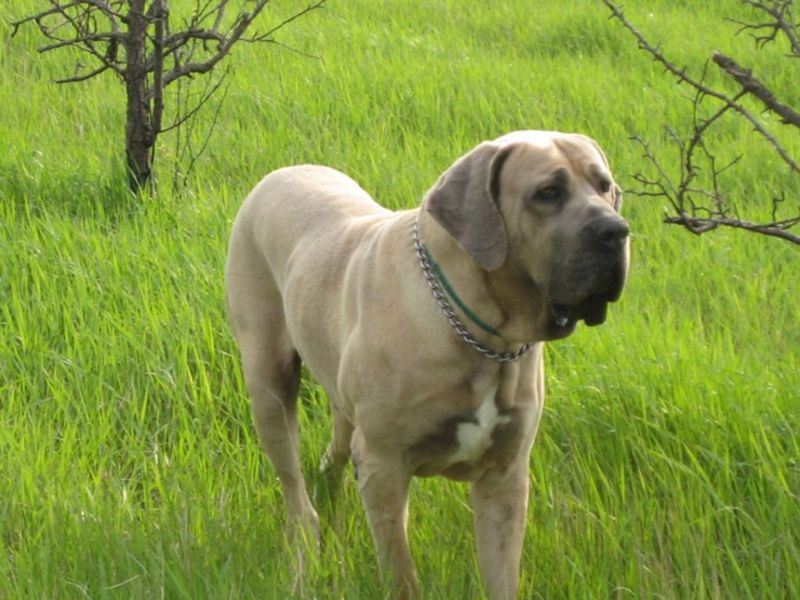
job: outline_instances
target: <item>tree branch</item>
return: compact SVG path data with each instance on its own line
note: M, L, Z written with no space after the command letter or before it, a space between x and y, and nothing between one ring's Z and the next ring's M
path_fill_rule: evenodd
M194 117L200 110L221 87L227 77L228 71L226 70L220 78L214 83L208 82L195 106L190 109L188 108L188 98L179 110L180 114L176 117L175 121L168 126L161 128L159 132L164 133L177 129ZM182 95L179 91L179 103Z
M751 30L758 31L766 29L772 32L753 36L757 46L762 46L775 40L779 31L782 33L789 43L793 56L800 56L800 39L797 34L796 25L793 21L793 10L794 0L773 0L772 7L759 0L741 0L743 4L750 6L755 9L764 12L772 18L770 22L754 24L733 20L742 26L739 31Z
M216 53L203 62L189 62L175 67L164 75L164 87L168 86L178 78L195 73L204 73L209 71L230 52L233 46L241 37L247 28L265 7L269 0L256 0L256 4L249 13L243 12L238 16L235 24L227 35L222 36ZM220 10L224 8L227 2L222 2L219 6Z
M151 7L155 21L155 35L153 40L155 63L153 69L153 84L152 88L153 106L153 127L154 135L158 135L161 130L161 126L163 115L164 105L163 90L164 92L163 75L163 67L164 51L163 42L165 35L166 24L169 17L169 13L166 0L153 0Z
M633 177L643 188L632 193L641 196L666 198L674 214L664 216L665 223L681 225L695 234L700 234L722 227L736 228L800 244L800 236L788 230L800 224L800 214L782 219L778 217L779 204L783 199L773 199L771 221L759 223L739 218L736 209L727 201L722 189L721 176L743 157L738 157L721 167L706 142L706 137L714 124L728 113L737 114L751 123L758 134L768 141L794 174L800 173L797 163L772 135L740 102L745 95L753 95L761 101L767 109L779 115L785 124L800 126L800 116L795 110L779 101L767 86L734 60L716 52L711 58L723 71L735 80L740 89L733 97L706 85L707 62L699 79L691 77L685 68L679 69L656 47L651 44L627 19L619 8L609 0L603 0L617 20L637 39L638 45L677 78L679 83L686 83L693 89L691 130L686 138L669 128L668 135L678 152L678 177L675 181L647 143L639 136L632 138L642 147L644 160L655 169L655 177L637 172ZM781 13L769 13L775 18L774 22L749 26L754 29L774 26L773 37L781 29L777 22L788 26L785 17L791 14L792 0L777 0L772 9ZM722 104L709 116L701 117L701 104L708 98L716 99ZM750 6L763 7L763 3L756 0L741 0ZM696 182L701 174L709 189ZM792 25L789 29L790 35L794 30Z
M263 34L257 35L247 41L262 41L269 40L273 34L280 30L293 21L317 9L321 9L327 0L320 0L315 3L310 5L281 22Z
M57 83L84 81L100 74L107 70L111 70L121 76L125 69L117 62L116 49L125 39L125 35L120 31L116 20L120 15L105 2L98 0L77 0L61 5L58 0L50 0L52 7L12 23L12 35L16 34L21 25L33 22L42 35L53 42L39 47L38 52L44 53L66 47L73 46L91 55L101 63L101 67L84 74L57 80ZM94 9L100 10L109 20L111 31L102 32L97 30L97 25L91 12ZM55 32L66 25L71 35L64 35ZM59 23L51 27L47 21L55 17L61 17ZM103 44L107 47L104 52L98 50L94 44Z
M800 127L800 115L790 107L780 102L768 88L753 75L751 71L740 66L735 60L716 51L712 56L712 60L724 71L729 75L734 78L743 90L759 98L769 110L781 116L785 124L790 124L796 127Z
M76 75L71 77L54 80L54 83L59 84L71 83L85 81L94 77L109 69L108 65L103 65L98 68L88 73L81 75Z
M327 0L319 0L286 19L265 33L244 37L245 31L270 0L257 0L256 4L249 13L240 13L230 31L221 34L218 29L221 19L218 14L213 29L191 29L173 35L167 43L169 53L173 54L181 47L194 40L203 41L218 41L218 49L212 56L202 62L193 62L177 63L164 77L164 87L168 86L178 78L197 73L204 73L209 71L230 52L233 46L240 41L252 43L262 42L266 43L275 42L270 38L276 32L296 19L312 11L323 7ZM225 0L214 9L222 12L227 4Z
M697 234L701 234L723 226L745 230L782 239L800 245L800 237L787 229L800 223L800 218L783 221L777 225L767 224L757 224L727 217L699 218L684 214L677 216L665 216L665 222L669 224L679 224Z
M67 39L61 39L57 42L36 48L38 52L43 53L69 46L75 45L90 44L94 42L113 42L117 43L122 42L125 38L124 34L112 32L107 32L103 33L88 33Z
M179 80L177 87L177 111L183 115L170 126L161 131L165 132L176 129L175 149L178 164L188 162L185 171L181 172L180 168L176 168L173 173L172 189L176 192L185 184L192 172L198 158L205 150L217 125L220 111L226 97L228 86L224 88L222 97L215 107L212 120L200 149L195 153L192 143L196 122L194 118L200 109L210 101L226 80L229 70L227 68L216 82L208 81L199 99L191 109L189 109L190 95L184 93L184 79ZM187 128L181 127L187 123Z
M665 57L657 47L652 46L644 36L633 25L625 16L621 9L616 6L611 0L603 0L604 4L611 9L614 18L620 21L624 27L630 31L638 41L639 47L647 52L670 72L678 77L679 82L685 82L703 95L715 98L723 102L746 119L761 136L770 143L788 166L796 173L800 173L800 166L780 143L761 124L747 109L736 103L725 94L707 86L702 82L696 80L687 74L685 68L680 69Z

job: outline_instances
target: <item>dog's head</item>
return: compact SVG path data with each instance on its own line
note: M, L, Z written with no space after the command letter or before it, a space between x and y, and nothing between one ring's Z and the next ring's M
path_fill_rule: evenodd
M531 279L544 298L543 339L556 339L570 334L580 319L590 326L605 322L607 303L619 299L627 275L629 260L629 226L619 214L623 195L611 176L605 155L595 141L583 135L538 131L519 131L480 145L457 161L440 179L426 198L425 208L475 262L488 271L508 269Z

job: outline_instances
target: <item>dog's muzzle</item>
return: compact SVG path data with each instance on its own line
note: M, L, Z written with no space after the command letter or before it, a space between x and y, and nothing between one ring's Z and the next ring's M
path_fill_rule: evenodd
M605 293L599 293L597 294L591 294L578 304L570 305L565 304L551 303L551 309L555 323L560 327L566 327L582 319L589 326L599 325L605 322L607 313L607 304L612 301L609 294Z
M577 321L582 320L589 326L601 325L606 319L607 303L616 301L621 295L627 275L628 261L628 238L630 230L627 222L616 214L595 219L585 226L581 234L582 248L579 258L569 261L566 271L570 284L566 286L570 290L553 293L550 302L552 315L555 325L560 328L571 328Z

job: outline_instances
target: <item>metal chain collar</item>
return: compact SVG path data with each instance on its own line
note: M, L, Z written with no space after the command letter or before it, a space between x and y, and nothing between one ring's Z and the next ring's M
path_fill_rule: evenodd
M450 324L463 340L467 344L488 358L501 363L515 361L529 352L533 345L532 343L525 344L513 352L497 352L482 344L471 335L450 305L433 272L427 251L420 241L419 234L419 221L418 217L414 220L413 237L417 255L426 280L438 305Z

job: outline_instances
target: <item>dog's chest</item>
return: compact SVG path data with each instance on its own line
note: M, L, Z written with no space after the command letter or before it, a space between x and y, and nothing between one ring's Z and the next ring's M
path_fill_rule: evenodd
M498 385L494 384L484 396L473 416L459 423L454 423L455 431L456 448L448 458L449 465L460 463L471 463L477 461L489 450L493 443L493 435L498 426L507 424L512 420L509 415L500 413L496 400Z
M502 400L498 392L500 384L495 381L477 391L471 390L468 406L453 404L436 419L411 448L412 459L416 464L416 474L422 476L441 474L459 480L477 479L487 468L503 466L515 454L524 436L524 411L520 407L509 406L508 402Z

